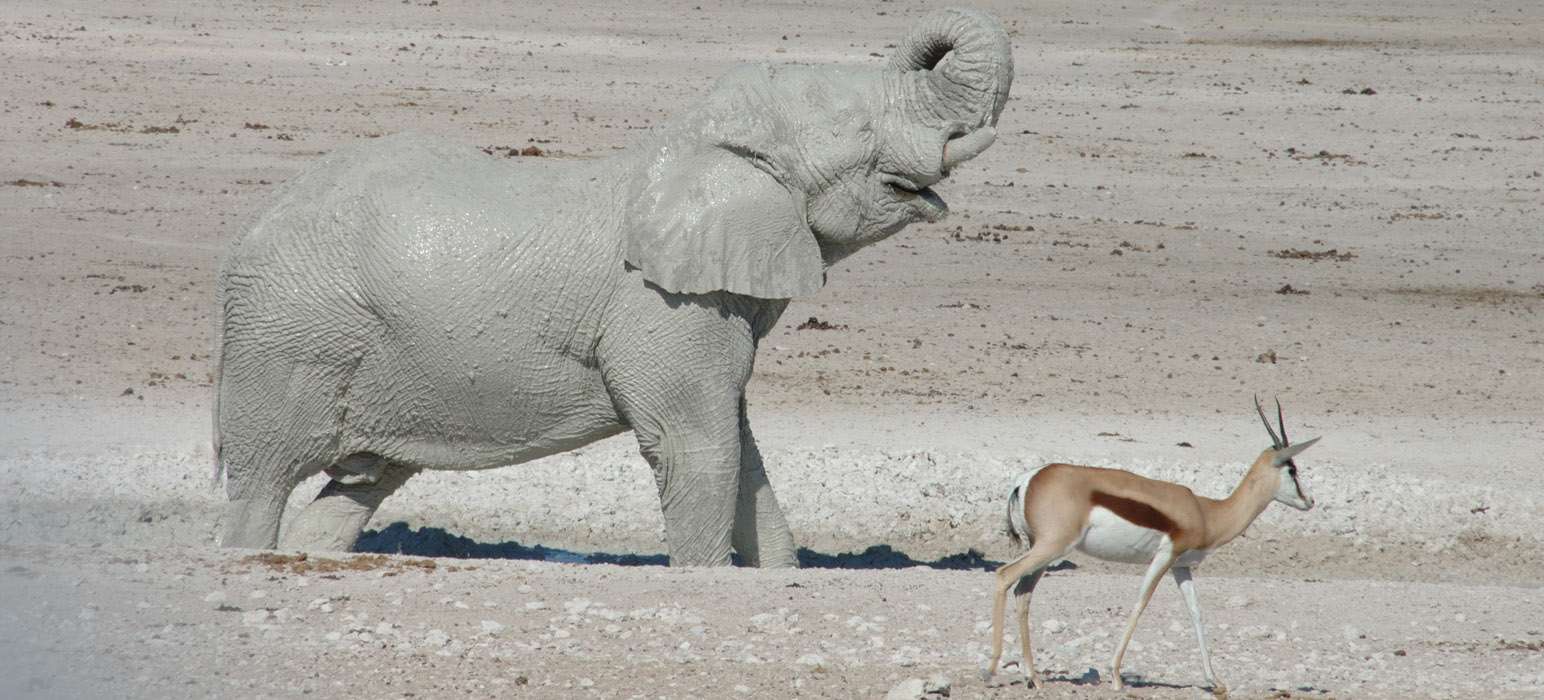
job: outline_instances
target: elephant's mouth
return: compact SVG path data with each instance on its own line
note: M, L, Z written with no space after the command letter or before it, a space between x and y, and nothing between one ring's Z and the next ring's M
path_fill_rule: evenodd
M903 176L887 173L883 173L880 179L896 196L902 202L910 204L920 212L927 222L938 222L948 213L948 206L931 187L922 186Z

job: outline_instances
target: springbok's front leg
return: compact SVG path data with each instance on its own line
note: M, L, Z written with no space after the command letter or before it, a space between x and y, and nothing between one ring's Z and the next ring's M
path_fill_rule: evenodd
M1178 566L1172 569L1171 575L1182 594L1191 618L1198 643L1206 681L1212 686L1214 694L1219 697L1226 697L1227 690L1223 683L1219 681L1214 673L1209 656L1202 617L1190 567Z
M1130 615L1126 629L1112 661L1112 680L1114 689L1122 690L1124 686L1121 674L1121 666L1124 654L1136 628L1139 619L1149 602L1159 579L1168 571L1178 557L1174 556L1172 543L1166 541L1164 546L1161 546L1145 574L1139 598Z

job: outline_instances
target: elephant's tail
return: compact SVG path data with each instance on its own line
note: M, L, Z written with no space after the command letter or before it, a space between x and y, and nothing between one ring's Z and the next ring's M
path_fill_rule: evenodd
M222 457L220 418L220 381L223 358L222 328L216 327L216 345L212 356L213 362L213 394L211 402L211 442L213 461L211 476L211 487L218 487L221 483L224 472L224 463Z

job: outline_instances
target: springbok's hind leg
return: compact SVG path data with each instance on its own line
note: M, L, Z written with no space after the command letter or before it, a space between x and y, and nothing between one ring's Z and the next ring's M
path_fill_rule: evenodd
M1020 636L1022 660L1022 670L1026 679L1026 685L1033 690L1042 686L1042 679L1034 664L1030 636L1029 614L1032 596L1036 586L1047 569L1041 568L1034 573L1021 579L1014 590L1017 606L1018 631Z
M1017 559L1002 566L995 573L992 627L992 654L987 668L981 670L982 680L990 680L997 670L1001 656L1004 636L1003 622L1007 593L1025 578L1032 576L1038 580L1046 566L1055 560L1066 556L1075 542L1075 536L1059 536L1055 533L1036 533L1044 536L1035 540L1029 551ZM1021 635L1027 627L1028 591L1034 587L1032 582L1027 589L1021 587L1021 614L1026 616L1020 623ZM1034 678L1033 661L1026 645L1024 662L1026 678Z
M385 498L401 487L417 470L395 465L375 455L354 455L325 470L331 479L291 524L284 541L285 548L307 551L351 551L362 530Z

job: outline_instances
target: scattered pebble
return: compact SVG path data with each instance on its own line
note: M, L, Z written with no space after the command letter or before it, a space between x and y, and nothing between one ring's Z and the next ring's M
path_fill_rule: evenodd
M922 700L926 695L926 684L924 680L919 678L908 678L894 685L885 696L885 700Z

